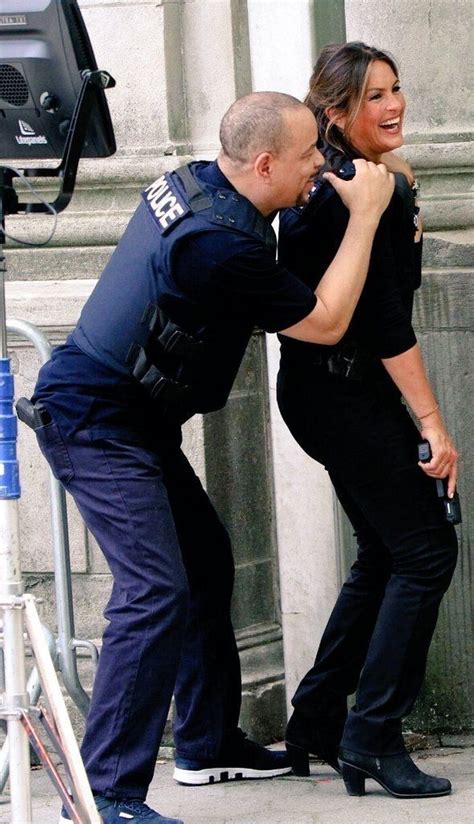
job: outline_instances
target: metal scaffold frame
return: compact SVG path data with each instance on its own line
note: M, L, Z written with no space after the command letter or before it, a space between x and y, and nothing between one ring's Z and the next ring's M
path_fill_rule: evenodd
M76 638L75 633L67 509L65 490L49 469L49 477L54 578L57 618L57 635L56 640L48 627L42 626L56 670L60 671L65 688L83 716L88 712L89 698L80 681L77 669L77 649L84 648L90 653L94 674L97 665L98 651L93 641ZM46 336L35 326L25 321L10 318L6 324L7 331L29 341L38 353L42 364L49 359L52 348ZM9 772L9 742L7 737L0 751L0 794L4 791ZM40 697L41 687L37 669L34 668L28 681L27 689L31 706L35 705Z

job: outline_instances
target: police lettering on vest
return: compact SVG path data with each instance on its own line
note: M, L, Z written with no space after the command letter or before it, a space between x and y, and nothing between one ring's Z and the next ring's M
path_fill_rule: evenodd
M179 193L168 174L164 174L143 191L142 196L160 232L164 233L168 228L190 212L189 206Z

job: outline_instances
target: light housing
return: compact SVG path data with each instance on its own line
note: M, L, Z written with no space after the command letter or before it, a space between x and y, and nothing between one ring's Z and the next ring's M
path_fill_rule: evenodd
M82 71L98 69L77 0L2 0L0 8L0 158L26 160L62 157L74 108L82 85ZM81 151L82 157L105 157L115 153L116 147L108 106L103 89L96 86Z

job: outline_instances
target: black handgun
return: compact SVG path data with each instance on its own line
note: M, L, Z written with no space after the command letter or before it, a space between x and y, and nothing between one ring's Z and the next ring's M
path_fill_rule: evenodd
M50 414L43 405L39 402L32 404L30 400L22 396L15 405L17 416L20 420L32 429L36 430L51 423L52 419Z
M459 496L456 490L452 499L447 496L447 483L446 479L436 479L436 486L437 494L443 505L446 519L451 524L456 525L462 523L462 516ZM430 445L427 440L423 440L418 446L418 457L420 462L425 463L431 461L432 455Z

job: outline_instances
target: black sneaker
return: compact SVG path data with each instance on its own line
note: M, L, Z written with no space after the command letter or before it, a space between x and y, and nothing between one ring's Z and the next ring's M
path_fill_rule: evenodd
M129 821L133 824L172 824L185 824L182 820L163 816L138 799L132 799L116 800L103 797L95 794L94 798L97 809L101 816L104 824L124 824ZM65 807L63 805L59 822L66 822L71 821L70 817Z
M291 771L291 764L287 753L283 751L272 751L248 739L245 734L239 728L222 750L218 758L211 760L199 760L189 759L177 756L173 777L179 783L189 785L202 785L233 780L269 778L287 774Z

